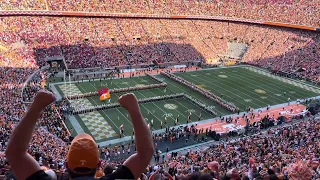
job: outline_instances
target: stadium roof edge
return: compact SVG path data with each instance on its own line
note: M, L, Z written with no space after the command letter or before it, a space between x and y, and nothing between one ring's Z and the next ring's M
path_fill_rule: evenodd
M109 18L137 18L160 19L187 19L206 20L229 21L243 23L259 24L273 26L291 28L304 30L315 31L320 31L320 27L315 27L300 25L285 23L278 22L264 21L249 19L238 18L221 16L214 16L192 15L170 15L148 14L143 14L121 13L114 13L92 12L84 12L62 11L58 11L36 10L17 10L1 11L0 9L0 17L11 16L57 16L80 17L91 17L104 18L102 17Z

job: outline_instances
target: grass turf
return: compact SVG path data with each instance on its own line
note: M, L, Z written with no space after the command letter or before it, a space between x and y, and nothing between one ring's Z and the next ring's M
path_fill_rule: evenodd
M283 82L248 70L241 67L231 67L233 68L213 69L209 69L183 73L174 73L177 75L197 85L202 88L206 89L228 101L233 103L241 109L241 111L245 111L247 107L258 108L287 102L288 98L292 100L307 98L317 96L318 94ZM179 124L184 124L190 111L194 114L190 117L192 121L198 121L198 116L201 111L203 119L208 119L213 117L200 108L183 98L178 99L166 100L150 103L140 104L141 112L149 124L152 118L154 122L153 130L160 129L160 121L165 121L163 116L167 116L167 126L172 126L179 115ZM202 102L213 107L218 114L218 116L230 114L229 112L203 96L178 83L160 75L156 76L168 84L167 88L157 88L132 92L139 98L151 97L184 92L192 96ZM110 89L152 84L159 83L148 77L147 76L130 78L85 82L75 83L82 93L91 92L96 92L99 88L107 87ZM99 112L118 134L118 127L124 123L125 135L132 135L132 126L131 122L128 118L127 113L123 108L114 108ZM98 96L94 96L87 99L94 105L100 105L108 102L101 102ZM111 102L116 102L118 97L124 93L115 93L111 95ZM172 104L176 106L176 109L170 109L164 108L165 104ZM81 126L85 126L81 121L81 117L75 116ZM82 127L86 132L90 133L86 127ZM55 87L62 93L58 86Z
M282 81L270 78L264 75L259 74L240 67L238 68L231 68L217 69L201 71L197 71L186 73L175 73L179 76L190 82L191 82L221 97L225 100L233 103L237 106L244 112L248 106L254 108L265 107L268 105L274 105L284 103L290 98L292 102L298 99L310 98L318 95L317 93L289 84L282 82Z

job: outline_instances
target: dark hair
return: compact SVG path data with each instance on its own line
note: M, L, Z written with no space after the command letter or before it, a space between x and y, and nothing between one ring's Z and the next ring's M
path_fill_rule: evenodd
M176 176L176 180L187 180L185 176L181 175L177 175L179 176Z
M188 175L186 179L189 180L197 180L201 173L199 172L193 172L192 174Z
M270 175L269 179L272 180L278 180L280 179L276 176L278 175L273 174L271 175Z
M111 174L113 171L114 169L115 168L109 165L105 167L104 170L104 174L107 175Z
M85 176L92 177L94 177L96 173L96 170L98 169L92 169L84 167L78 167L80 168L75 168L72 172L69 168L68 171L68 173L71 178L72 179Z
M264 179L260 176L259 176L254 179L256 180L262 180Z
M268 169L268 174L271 175L276 173L271 169Z
M154 180L168 180L168 177L167 177L160 173L158 173L154 175Z
M243 175L242 179L240 180L249 180L249 177L247 175Z
M195 172L187 176L187 180L211 180L215 177L213 177L209 174L197 172Z
M212 177L210 174L202 173L201 174L198 178L197 180L211 180L215 177Z

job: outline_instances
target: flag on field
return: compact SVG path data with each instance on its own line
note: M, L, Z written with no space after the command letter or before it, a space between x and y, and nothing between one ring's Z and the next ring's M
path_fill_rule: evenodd
M105 93L100 96L100 100L103 101L110 98L110 92L106 92L108 93Z
M109 92L108 88L103 88L98 90L98 94L101 96L102 95Z

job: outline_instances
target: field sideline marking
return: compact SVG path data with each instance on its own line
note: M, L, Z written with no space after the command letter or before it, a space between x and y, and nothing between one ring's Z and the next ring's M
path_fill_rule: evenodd
M240 87L238 86L239 89L242 89L243 91L240 91L236 88L233 88L232 86L225 84L226 87L227 85L230 89L234 89L244 95L250 97L248 98L252 98L252 95L246 94L248 93L242 92L245 91L250 92L252 91L250 91L245 88ZM228 88L224 88L226 92L227 91L230 92L230 93L235 95L241 98L242 99L245 97L240 97L240 96L233 93L231 93L233 92L226 89ZM209 78L203 77L203 80L209 84L210 84L214 85L209 81L207 79ZM267 104L267 103L260 100L261 99L256 98L256 100L263 104ZM189 77L192 79L201 79L198 77L194 77L196 78ZM260 105L253 102L249 102L256 105L259 107L259 106ZM224 84L222 82L216 81L214 81L220 84ZM273 101L267 100L271 102ZM239 102L238 100L237 102Z
M238 79L243 82L249 83L250 84L254 84L243 80L240 78L235 78ZM276 102L274 101L273 101L267 100L272 103L272 104ZM272 99L276 99L277 98L271 95L270 96L274 98ZM231 72L231 74L235 74L233 73ZM208 79L206 78L204 77L204 79ZM247 90L246 90L246 91L250 92ZM282 91L281 95L283 93ZM249 78L244 78L247 79ZM248 87L250 86L245 86ZM254 98L257 99L259 98ZM259 100L261 103L260 99ZM259 87L258 85L257 87ZM246 94L245 92L244 94ZM259 105L258 107L260 107ZM272 89L273 91L273 88ZM284 101L285 103L285 100Z
M210 114L202 108L192 103L188 102L189 103L198 108L202 111L206 113L206 114ZM175 99L174 99L176 102L188 110L189 108L186 107ZM161 91L160 91L157 87L156 90L158 90L159 92L163 92ZM170 89L168 90L172 92L174 93L176 92L174 92ZM150 91L151 93L155 95L154 93ZM187 98L186 100L188 101Z
M155 106L161 110L162 112L166 113L163 109L158 106L153 102L151 103L155 105L153 106ZM137 91L137 93L138 93L144 97L147 97L141 93L142 92ZM172 117L170 118L174 120L174 118ZM132 81L136 82L133 80L132 80Z
M216 108L215 110L221 114L223 115L227 115L224 113L223 113ZM171 86L175 86L172 82L168 82L171 80L165 82L167 82L168 83L173 85ZM204 102L199 100L200 102L204 104L209 105L208 103L204 103ZM220 106L219 105L212 101L209 102L213 102L216 106ZM183 91L185 90L179 87L177 88ZM202 94L198 93L196 94L198 94L202 96L204 96ZM172 92L177 93L175 92L171 90Z
M276 92L280 92L280 94L283 94L284 91L282 91L275 89L271 87L270 88L268 87L264 87L264 84L263 86L257 85L254 84L252 80L245 81L244 79L250 79L246 77L238 78L236 77L234 73L230 72L231 76L234 78L239 80L240 81L244 83L251 84L252 86L245 85L245 87L255 87L265 89L268 91L271 91L272 93ZM272 104L275 103L276 99L277 100L279 99L273 95L275 94L270 95L268 94L266 95L272 97L270 98L275 100L272 100L268 99L266 100ZM247 76L248 74L239 73L242 74L244 75L242 76ZM247 92L251 92L252 91L246 90ZM255 98L255 99L259 99L260 103L261 102L259 98ZM282 100L285 102L286 102L286 99ZM285 89L280 88L283 90ZM271 86L270 83L269 85ZM265 88L262 88L263 87Z
M275 82L273 78L268 78L270 81L273 80L272 82L273 82L275 83L273 84L270 83L265 83L267 87L268 85L271 86L275 86L277 85L273 85L276 84L281 85L281 87L280 89L285 90L285 86L283 86L287 83L283 83L285 82L275 80ZM299 96L307 96L303 93L299 93L300 91L295 94L299 94ZM258 73L253 72L256 74L257 74L255 77L259 78L257 75L262 75ZM296 92L296 90L291 88L291 87L287 88L286 89L287 89L286 92L289 88L290 90L295 90ZM272 87L269 88L273 89L277 91L279 91ZM292 86L295 88L300 88L298 87ZM250 79L246 77L245 77L245 79ZM282 87L284 87L284 88L283 89ZM282 91L281 94L283 93Z
M180 112L181 111L176 110L178 113L185 117L188 117L186 116ZM155 94L152 92L152 91L148 91L151 93L156 96L159 96ZM142 93L138 92L141 94L145 97L147 97L142 94ZM164 100L165 103L168 103L166 102L168 101ZM175 120L173 117L172 119L175 121ZM133 81L137 83L137 82L133 80ZM157 105L157 107L158 107L158 106ZM162 109L162 111L163 111L163 110ZM165 112L165 111L164 110L164 112Z
M311 91L315 93L319 94L320 92L319 88L316 87L302 82L292 80L292 79L282 77L274 75L270 73L254 67L250 66L248 67L244 67L244 68L249 70L266 76L275 79L279 80L285 83L287 83L293 85L297 87L300 87L306 90Z
M111 118L103 111L102 111L107 117L108 118L110 119L113 125L115 125L116 128L120 131L120 130L115 124ZM87 97L90 98L94 103L95 101L91 98L93 97ZM80 84L81 89L85 91L82 87ZM97 113L100 113L98 110ZM90 101L90 103L91 103L91 102ZM94 105L93 104L93 106L94 106Z
M272 76L280 77L287 80L296 82L297 83L302 84L306 86L308 86L312 88L314 88L320 91L320 88L314 85L306 83L307 82L302 82L297 80L286 77L278 76L274 75ZM249 65L247 65L244 67L242 68L250 68L259 70L270 74L270 72L264 69Z
M263 89L267 89L271 91L272 91L273 94L275 92L273 91L281 92L281 95L284 91L282 92L279 90L275 89L271 87L271 89L269 88L265 88ZM244 80L240 78L235 78L238 79L243 82L246 82L253 85L252 81L253 83L253 81L250 80L250 82L248 81L244 81ZM305 98L305 96L309 97L306 95L299 94L298 96L300 99L299 95L300 96L304 98ZM277 99L277 98L271 95L267 95L269 96L273 99ZM278 84L282 85L280 86L283 87L284 85L284 83L279 83L281 82L277 83ZM247 73L246 73L241 73L239 74L248 75ZM229 73L232 74L233 77L235 73L231 72ZM274 101L270 101L268 98L268 102L269 101L272 103L274 103ZM297 91L295 89L290 88L288 89L293 90ZM245 77L243 78L247 79L249 78ZM282 88L280 88L283 90L286 90ZM294 88L298 88L300 87L296 87ZM298 97L294 97L292 98L296 98ZM284 102L287 100L283 100ZM258 76L254 76L257 77L258 79ZM270 86L270 83L266 83L269 84ZM260 88L259 86L256 87ZM250 86L245 86L248 87ZM248 89L247 91L249 92ZM254 86L256 86L255 84ZM259 100L260 102L260 99Z
M190 102L187 103L189 103L196 107L202 111L207 114L210 114L207 112L202 108ZM189 110L189 108L185 106L181 103L178 101L176 100L178 99L173 99L173 100L182 106L186 109ZM159 89L156 90L161 91ZM185 99L186 100L188 101L189 100Z
M108 114L103 111L105 110L101 110L107 117L108 118L110 119L112 123L119 131L120 133L120 129L108 115ZM128 120L131 125L132 125L131 121L117 108L116 108L121 114L122 116L126 118L127 122ZM91 83L92 82L88 83L94 88L97 90L98 89L94 87ZM91 98L93 97L88 97L94 102L96 101L93 99ZM84 90L82 87L82 86L80 87ZM94 104L99 105L97 103ZM101 113L99 111L96 112ZM118 84L117 86L119 87Z
M133 125L129 119L129 118L124 115L118 108L116 108L118 112L119 111L121 114L121 115L127 119L127 122L128 120L130 124Z
M161 119L160 121L157 116L155 116L157 120L161 123ZM144 109L145 109L150 112L147 108L142 105ZM154 102L151 103L155 105L155 107L160 108L154 104ZM121 87L116 84L117 87L121 88ZM140 91L139 94L141 94ZM144 94L143 96L145 97ZM166 124L165 126L167 127ZM120 80L121 80L121 79L120 78ZM135 81L134 80L134 82L135 82Z
M282 86L283 87L285 87L286 83L287 85L288 83L285 82L278 79L277 79L267 76L270 81L273 80L274 83ZM292 87L297 88L301 88L301 87L293 85L294 84L290 84L293 87L288 86L290 87L288 89L297 91L294 89L292 89ZM255 72L253 73L257 74L255 77L259 77L257 75L263 76L265 76L265 75L252 71L250 72ZM301 96L308 96L304 93L299 93L300 91L295 94L299 94ZM270 83L265 83L273 86L276 86ZM302 88L303 89L306 91L311 91L303 88ZM248 69L246 68L241 68L244 69ZM284 88L280 88L282 89Z
M244 98L239 95L233 93L229 91L224 88L224 90L230 92L230 94L232 94L240 98L241 99L242 99ZM236 100L236 102L237 102L242 105L246 107L247 105L244 104L239 101ZM233 100L233 98L229 97L231 96L224 95L226 96ZM239 107L240 109L244 111L246 109L243 109ZM193 81L193 78L189 77L189 79L192 79ZM252 104L256 105L258 104L256 104L252 102ZM207 83L211 85L213 84L209 83ZM185 76L182 77L185 79ZM188 77L187 76L186 81L188 78ZM249 96L247 94L244 95ZM207 82L208 81L204 80L205 81ZM233 87L232 89L234 89ZM243 92L242 94L244 94Z

